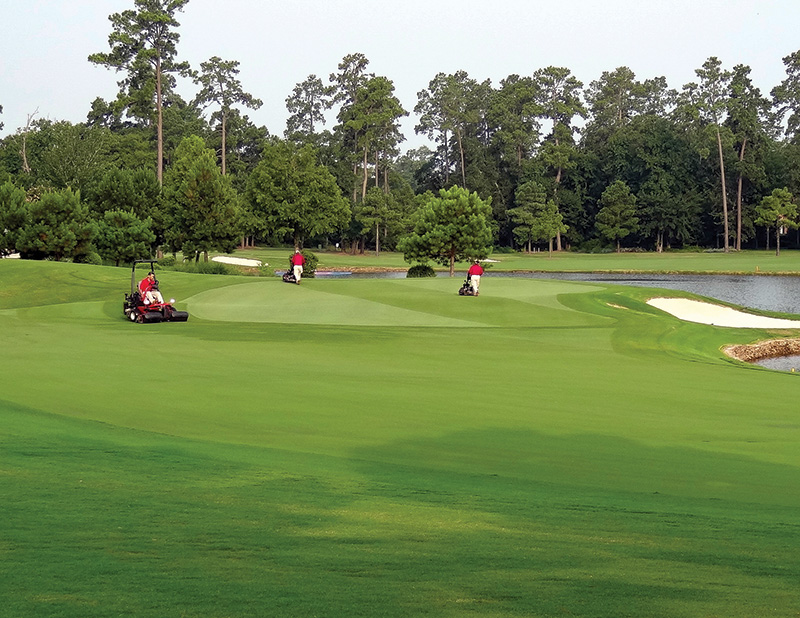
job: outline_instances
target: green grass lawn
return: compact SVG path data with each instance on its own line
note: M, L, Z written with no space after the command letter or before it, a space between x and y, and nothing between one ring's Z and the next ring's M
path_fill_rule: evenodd
M588 254L565 252L549 254L545 252L528 254L522 253L499 253L491 255L491 271L596 272L726 273L748 274L761 273L800 274L800 250L782 250L780 256L776 256L774 250L747 250L727 254L720 252L611 253L597 254ZM404 261L402 254L391 252L381 252L377 258L373 252L354 255L342 252L321 251L311 248L319 258L319 269L364 269L377 268L407 270L411 265ZM277 270L285 269L291 251L286 248L255 248L235 251L235 256L259 259ZM469 263L463 262L456 265L458 272L465 273ZM447 270L443 267L435 266L440 270Z
M122 302L130 271L108 267L2 260L0 264L0 492L0 614L16 617L303 617L378 616L795 617L800 613L800 426L798 377L724 359L719 347L782 334L683 323L645 304L648 289L569 282L485 277L480 298L457 296L458 280L306 280L298 287L274 279L160 272L163 292L192 314L188 323L137 325L123 319Z

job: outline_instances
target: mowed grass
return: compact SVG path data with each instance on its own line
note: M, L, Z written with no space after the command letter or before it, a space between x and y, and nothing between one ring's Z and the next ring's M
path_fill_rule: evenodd
M773 249L723 252L678 252L608 253L588 254L568 252L539 252L528 254L520 252L491 254L489 273L516 271L566 272L647 272L670 273L731 273L750 274L761 273L800 274L800 251L783 249L778 257ZM382 251L378 257L372 251L359 254L312 249L319 259L319 269L358 270L380 269L407 270L411 264L404 261L402 253ZM269 264L270 268L281 271L285 270L291 250L286 248L257 247L244 250L237 250L234 256L253 258ZM464 277L468 266L468 262L456 263L456 270ZM448 269L435 265L440 270Z
M480 298L457 297L458 280L305 280L299 287L272 280L162 272L162 290L193 315L186 324L135 325L124 320L121 309L130 274L126 269L6 260L0 263L0 439L0 559L2 613L9 616L505 616L797 616L800 611L800 491L799 378L725 360L719 346L777 334L685 324L644 304L649 290L565 282L485 278Z

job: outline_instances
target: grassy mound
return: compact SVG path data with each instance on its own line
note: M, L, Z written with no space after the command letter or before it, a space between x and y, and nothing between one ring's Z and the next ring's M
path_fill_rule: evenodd
M647 289L486 277L480 298L458 297L458 280L308 280L299 285L172 272L160 274L163 292L193 315L186 324L131 325L122 315L122 297L130 282L126 269L2 260L0 267L0 342L5 360L0 378L3 519L4 610L14 616L465 616L795 616L797 609L800 456L796 376L746 366L724 358L722 344L750 342L766 334L683 323L646 305Z

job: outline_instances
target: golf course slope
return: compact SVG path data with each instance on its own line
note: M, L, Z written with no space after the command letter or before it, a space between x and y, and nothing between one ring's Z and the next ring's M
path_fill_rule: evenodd
M299 287L274 279L158 272L162 292L191 314L188 323L132 324L122 316L123 295L130 285L130 269L47 262L0 260L0 487L2 494L0 570L2 614L17 617L300 617L312 616L641 617L796 617L800 611L800 416L798 375L776 372L728 359L721 348L786 335L790 330L710 326L686 321L646 304L662 290L485 276L479 298L457 296L458 279L305 279Z

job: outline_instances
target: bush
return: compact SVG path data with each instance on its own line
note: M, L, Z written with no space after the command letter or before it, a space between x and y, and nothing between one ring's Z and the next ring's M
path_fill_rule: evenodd
M305 259L305 263L303 267L303 277L308 278L314 278L318 263L318 258L312 251L302 248L301 253ZM288 269L292 271L292 258L294 254L291 254L288 259L289 263Z
M416 264L408 269L406 277L409 278L416 278L435 277L436 275L435 271L430 265L426 264Z
M579 252L593 254L597 253L602 254L613 252L615 249L602 239L595 238L584 241L576 247Z
M88 264L95 265L103 265L103 261L101 257L98 253L94 252L89 252L89 253L77 255L73 258L73 262L78 263Z
M175 266L176 260L175 256L165 256L157 261L159 266L167 268Z

